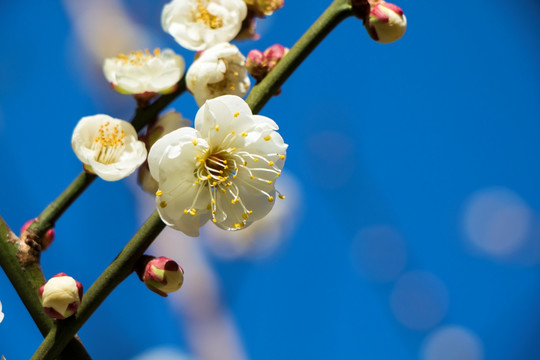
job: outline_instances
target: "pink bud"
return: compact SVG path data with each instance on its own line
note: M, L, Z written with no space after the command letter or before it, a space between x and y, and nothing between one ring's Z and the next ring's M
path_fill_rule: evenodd
M407 24L405 15L402 9L395 5L384 1L381 1L373 5L372 5L368 19L365 23L366 29L371 38L382 43L391 43L401 38L405 33Z
M49 229L41 239L41 250L43 251L47 249L52 243L55 237L55 233L54 229ZM21 228L20 232L21 234L25 232L28 228L35 220L36 219L31 219L24 223L24 224Z
M249 52L247 58L246 63L246 67L251 76L255 79L259 81L265 77L268 72L267 66L265 60L265 56L261 51L254 49Z
M166 257L160 257L156 258L151 256L143 256L140 264L136 267L136 271L141 281L143 281L150 290L166 298L167 294L178 290L182 286L184 271L176 262Z
M268 71L271 71L275 66L282 58L284 56L288 53L289 49L279 44L274 44L268 48L264 51L264 55L267 63Z
M82 299L83 291L83 285L64 273L59 273L51 278L46 284L39 288L38 292L38 296L42 304L45 313L52 318L57 319L64 319L76 313Z

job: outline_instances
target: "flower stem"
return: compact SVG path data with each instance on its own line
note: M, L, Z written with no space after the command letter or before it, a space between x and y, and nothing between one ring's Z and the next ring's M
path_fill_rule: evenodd
M343 20L353 14L353 10L351 4L351 0L334 0L332 3L318 19L304 34L289 51L278 63L272 71L258 84L253 88L246 100L254 113L258 113L267 102L280 88L283 84L294 71L307 57L324 38Z
M56 322L55 324L31 359L33 360L42 359L54 359L75 334L105 299L114 289L118 285L132 272L136 263L157 236L163 229L165 225L161 220L157 211L153 213L115 259L106 269L84 295L80 306L76 314L65 320Z
M37 294L37 290L44 282L44 280L39 263L32 263L27 266L23 266L20 261L19 245L21 240L12 232L0 216L0 258L0 265L13 285L18 294L43 336L46 336L53 326L53 321L44 312ZM85 348L77 337L72 339L60 356L61 359L91 359Z

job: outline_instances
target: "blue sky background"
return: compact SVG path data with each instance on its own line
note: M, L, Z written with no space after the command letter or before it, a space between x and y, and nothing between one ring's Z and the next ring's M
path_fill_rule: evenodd
M224 259L203 244L203 254L217 278L221 307L228 310L247 359L386 359L467 360L540 359L540 203L538 155L540 151L540 56L539 27L540 5L535 1L480 0L463 4L401 0L409 25L403 40L386 46L369 39L360 21L348 18L326 39L284 85L281 96L273 98L261 113L276 120L289 147L285 171L298 187L290 197L298 201L285 222L277 221L269 227L288 227L278 248L267 257ZM29 2L0 1L0 41L3 51L0 61L0 214L14 230L43 210L82 170L70 146L71 132L80 117L100 113L130 120L135 101L112 90L103 78L100 67L75 33L76 11L65 10L79 1ZM111 184L98 179L57 224L55 244L43 254L42 265L46 278L63 271L77 278L87 289L136 231L141 219L153 210L141 207L140 192L129 179ZM132 359L144 352L160 346L197 357L176 307L148 290L132 275L105 302L79 333L94 359ZM4 274L0 273L0 298L6 318L0 325L0 350L9 360L30 358L42 338ZM245 55L252 48L263 49L277 42L290 47L327 6L329 2L287 0L285 7L260 24L261 40L237 43ZM145 28L146 37L129 39L141 47L171 47L191 63L193 53L182 49L160 27L160 13L165 1L124 1L130 20ZM194 99L187 93L171 106L192 120L197 110ZM177 259L186 270L186 282L192 281L186 253ZM193 241L169 232L167 241ZM89 24L98 37L99 22ZM219 346L210 341L205 346Z

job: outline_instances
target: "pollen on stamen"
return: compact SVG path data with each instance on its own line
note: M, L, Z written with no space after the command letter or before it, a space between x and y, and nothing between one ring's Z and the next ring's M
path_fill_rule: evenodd
M241 134L243 137L247 137L249 135L245 132L241 132L243 133Z
M161 208L165 208L167 206L167 202L163 201L161 202L159 203L161 204L159 204Z
M215 128L216 131L219 131L220 128L219 125L216 124L214 128Z
M163 192L161 190L157 190L159 191L156 191L155 195L159 197L162 196Z
M280 194L277 196L281 199L285 199L286 198L285 195Z
M271 136L269 135L263 138L265 141L269 141L271 138Z
M199 142L195 139L193 139L192 142L195 147L198 143Z
M269 161L268 164L269 166L273 166L274 164L274 162L273 161Z
M246 213L242 213L242 217L246 220L248 219L249 215Z
M285 160L285 156L280 154L278 154L278 155L281 160Z
M235 223L233 224L234 228L239 229L244 227L245 225L245 224L241 222L239 223Z
M273 196L270 196L266 199L270 202L273 202L274 200Z
M238 112L237 111L234 115L235 118L239 116L241 114Z

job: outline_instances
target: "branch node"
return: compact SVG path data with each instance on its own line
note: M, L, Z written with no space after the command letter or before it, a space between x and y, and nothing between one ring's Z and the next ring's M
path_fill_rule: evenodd
M15 240L18 244L18 251L17 256L23 268L35 263L39 264L41 251L42 250L41 239L36 233L29 229L28 229L22 233L20 238L16 238L14 234Z
M371 8L370 3L368 0L351 0L352 11L353 11L354 16L360 19L365 23L367 21L370 11Z

